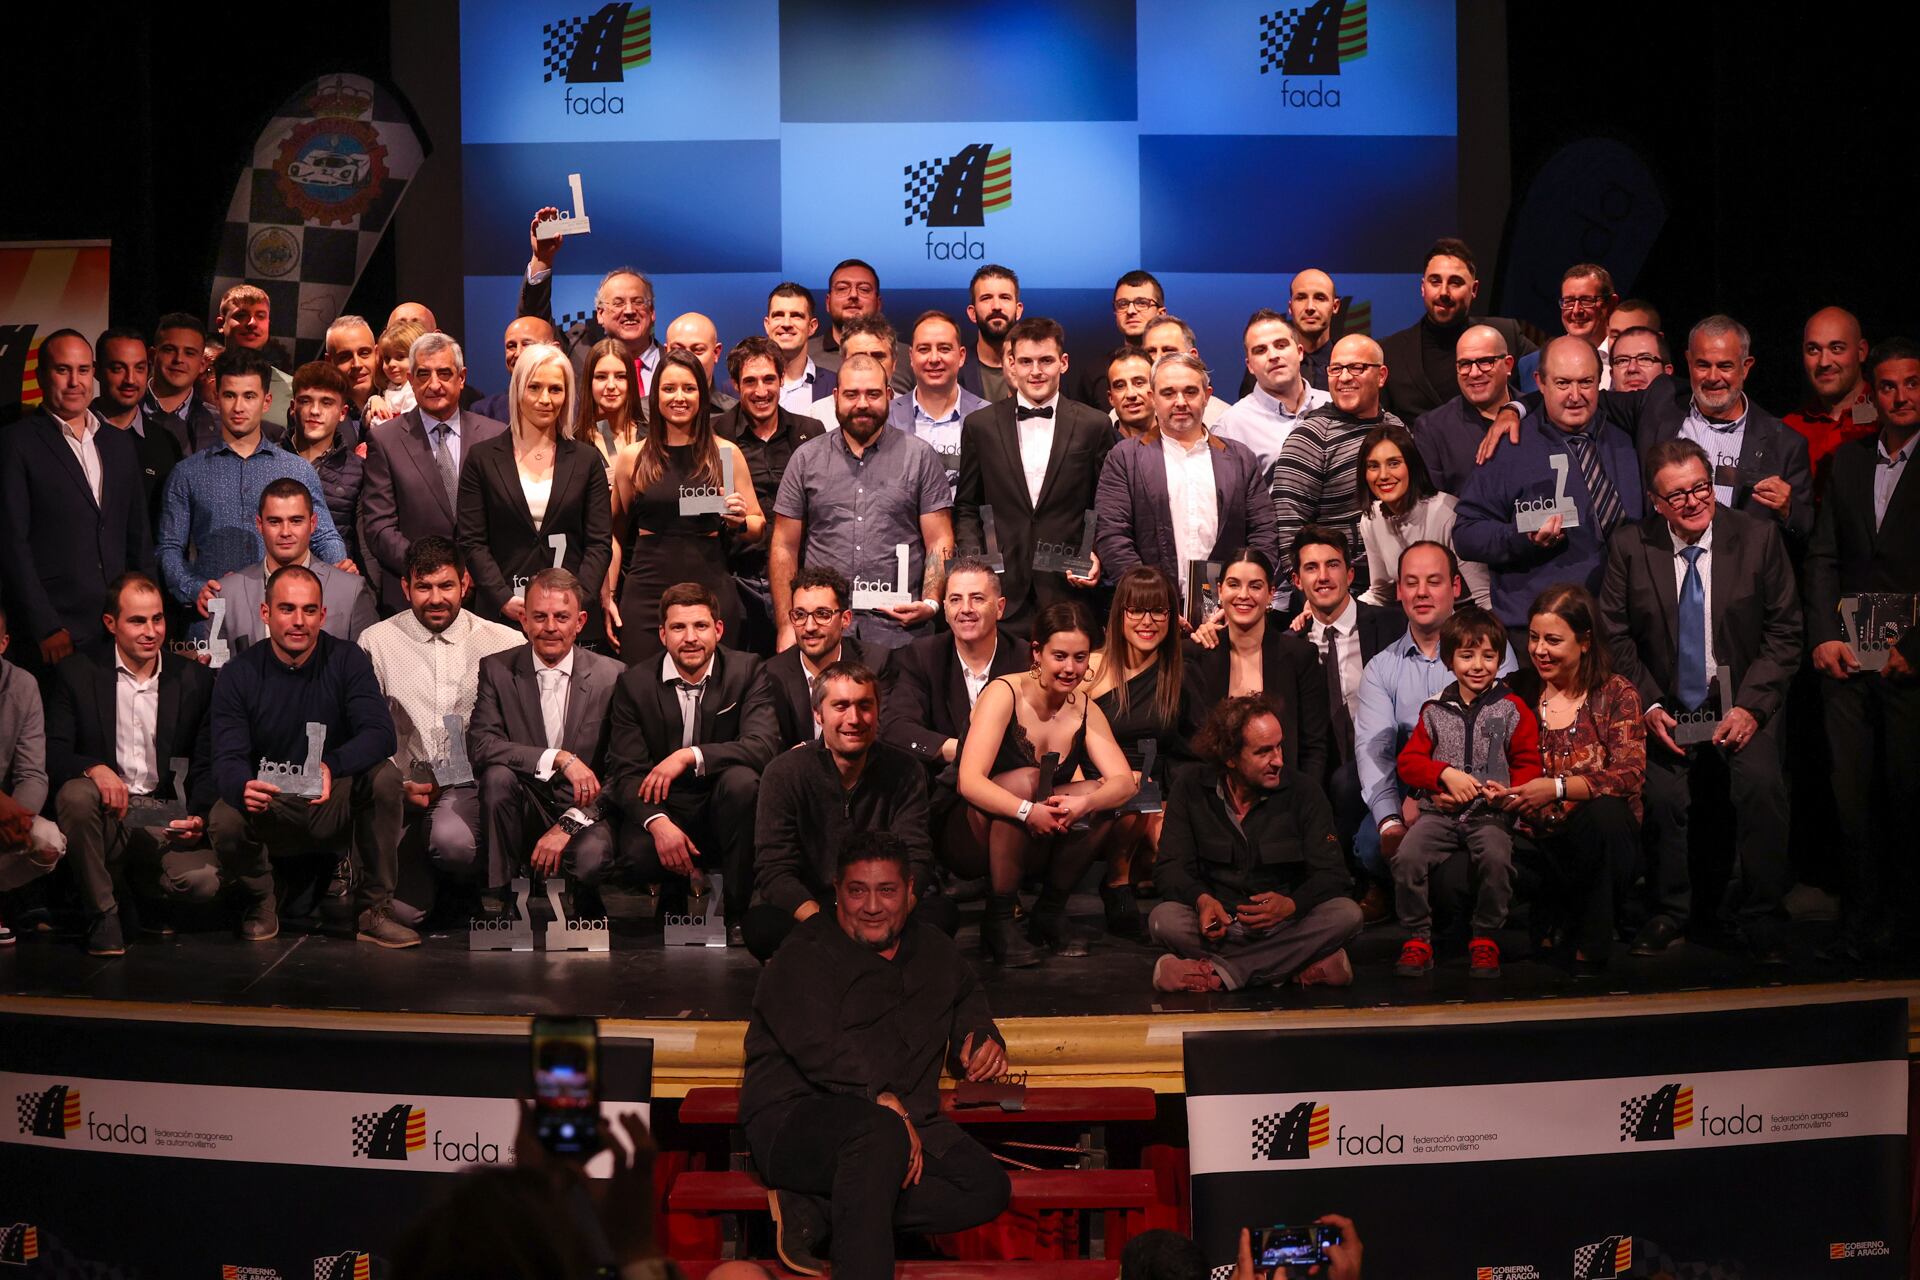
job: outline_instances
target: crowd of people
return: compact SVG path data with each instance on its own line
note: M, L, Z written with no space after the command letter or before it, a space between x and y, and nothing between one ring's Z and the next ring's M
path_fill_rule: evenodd
M958 315L929 309L896 330L872 267L849 258L816 293L790 280L770 289L763 331L730 344L697 312L658 327L646 274L607 272L590 318L561 329L549 314L560 240L535 237L495 394L471 387L463 345L420 303L332 322L321 359L289 368L265 294L236 286L209 325L178 311L143 329L50 333L37 348L38 409L0 430L0 943L48 926L48 901L77 903L89 953L118 956L139 933L171 930L185 903L229 902L242 939L279 933L277 871L301 854L333 859L361 941L407 948L427 922L512 914L514 877L564 877L576 911L597 916L608 880L656 886L666 915L718 880L730 941L766 961L835 903L840 851L863 833L900 841L911 914L946 937L978 896L984 957L1008 968L1072 961L1098 944L1067 913L1069 894L1096 876L1108 933L1157 943L1156 987L1198 991L1351 980L1347 945L1367 923L1398 917L1401 975L1429 973L1438 937L1460 936L1471 976L1499 976L1502 936L1521 915L1537 949L1581 971L1728 931L1762 964L1785 963L1795 805L1823 825L1818 866L1841 900L1830 955L1852 961L1891 954L1916 892L1902 818L1920 796L1899 760L1919 747L1920 481L1905 476L1920 426L1920 348L1826 307L1805 323L1806 406L1777 419L1747 398L1751 335L1724 314L1673 331L1594 263L1567 268L1558 336L1472 312L1480 277L1468 246L1441 239L1421 263L1422 318L1383 340L1344 330L1335 280L1315 269L1247 321L1238 358L1206 361L1153 274L1128 270L1112 292L1116 347L1104 362L1072 363L1060 324L1024 313L1014 270L982 265ZM1709 896L1692 871L1714 847L1732 859L1729 891Z

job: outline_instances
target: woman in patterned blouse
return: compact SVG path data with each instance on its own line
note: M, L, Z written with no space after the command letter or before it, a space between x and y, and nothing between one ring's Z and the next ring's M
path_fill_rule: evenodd
M1546 906L1564 922L1565 941L1572 946L1574 972L1594 973L1606 965L1614 938L1614 906L1629 890L1638 855L1645 754L1641 701L1633 684L1613 671L1597 629L1598 608L1590 592L1576 585L1559 585L1540 594L1529 609L1528 651L1541 682L1535 710L1539 719L1544 775L1509 792L1505 803L1518 814L1539 851L1547 882Z

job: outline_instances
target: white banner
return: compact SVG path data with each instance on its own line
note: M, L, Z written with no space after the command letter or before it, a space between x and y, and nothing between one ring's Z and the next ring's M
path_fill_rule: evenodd
M1661 1076L1342 1092L1189 1096L1188 1103L1192 1174L1307 1171L1316 1168L1533 1159L1905 1134L1906 1062L1871 1061L1818 1066Z
M424 1095L399 1095L95 1079L0 1072L0 1091L15 1102L16 1123L0 1126L0 1142L136 1155L311 1166L456 1173L473 1164L510 1164L520 1109L513 1099ZM602 1130L617 1130L617 1115L636 1111L650 1123L650 1105L646 1102L602 1100ZM604 1177L612 1158L603 1153L587 1170Z

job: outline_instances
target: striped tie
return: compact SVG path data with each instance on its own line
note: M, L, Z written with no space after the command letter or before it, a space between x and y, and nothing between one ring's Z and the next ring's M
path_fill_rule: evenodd
M1591 435L1582 432L1569 434L1567 438L1587 487L1600 541L1604 543L1625 517L1625 511L1616 488L1605 472L1599 453L1598 443Z

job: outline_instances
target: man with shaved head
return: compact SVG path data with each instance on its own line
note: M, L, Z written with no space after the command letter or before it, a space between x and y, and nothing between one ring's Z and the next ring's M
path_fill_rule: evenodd
M738 403L737 397L720 391L714 387L715 369L724 352L714 322L704 314L689 311L677 317L666 329L665 348L669 351L684 351L699 361L705 371L710 391L710 414L717 416Z
M504 361L509 383L520 352L526 347L535 344L556 344L556 336L550 322L541 316L522 315L516 318L506 327L504 335ZM472 408L479 416L501 422L509 421L509 390L503 389L477 402Z
M1331 401L1301 416L1286 437L1273 469L1271 493L1275 511L1281 574L1292 572L1290 550L1299 531L1309 524L1336 527L1346 534L1350 548L1363 546L1358 529L1361 501L1357 464L1360 445L1369 430L1382 424L1402 426L1400 418L1382 408L1382 390L1390 373L1379 344L1364 334L1349 334L1334 344L1328 366ZM1392 574L1393 566L1381 566L1379 571Z
M1474 468L1475 453L1499 408L1513 397L1514 359L1500 331L1489 325L1473 325L1463 332L1456 347L1455 372L1460 394L1418 418L1411 429L1432 481L1440 491L1458 496Z
M1871 436L1878 428L1878 414L1861 370L1869 348L1857 317L1841 307L1826 307L1814 313L1804 325L1801 354L1810 392L1801 409L1783 416L1783 422L1807 441L1816 495L1824 491L1825 464L1834 451L1850 441Z
M403 301L393 308L387 320L386 329L404 321L411 321L419 324L429 332L439 329L438 323L431 309L424 303L413 301Z
M1481 286L1472 252L1462 240L1444 237L1429 247L1419 284L1424 314L1414 325L1382 339L1386 362L1392 370L1382 403L1409 422L1447 400L1455 385L1454 364L1459 337L1474 321L1469 314ZM1494 326L1506 341L1508 351L1518 358L1534 353L1535 345L1521 334L1515 320L1497 317L1481 317L1478 322Z
M1575 582L1597 592L1605 565L1607 539L1624 522L1643 518L1644 487L1640 480L1638 455L1632 433L1608 424L1599 412L1600 361L1594 346L1583 337L1563 336L1548 343L1536 374L1542 402L1521 420L1519 444L1500 447L1468 480L1458 505L1453 543L1460 559L1485 563L1491 572L1494 611L1516 636L1515 652L1523 652L1529 604L1547 586ZM1564 497L1576 512L1572 520L1551 514L1538 529L1521 533L1518 520L1537 503L1553 504Z
M1296 274L1291 281L1288 312L1299 337L1302 375L1310 385L1323 391L1328 390L1327 367L1331 353L1333 319L1339 312L1341 303L1331 276L1322 270L1310 268Z

